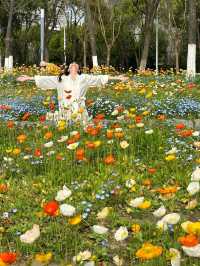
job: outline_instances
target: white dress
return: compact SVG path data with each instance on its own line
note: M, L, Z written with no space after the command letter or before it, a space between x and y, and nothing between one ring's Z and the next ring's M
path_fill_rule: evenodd
M46 90L53 89L57 89L58 98L59 110L54 113L47 113L47 119L56 121L63 120L80 120L85 122L89 119L85 104L85 96L89 87L96 86L101 86L105 85L108 81L108 75L93 75L83 74L81 75L77 75L76 79L72 79L70 75L68 76L63 75L60 83L57 76L35 76L36 86L42 89Z

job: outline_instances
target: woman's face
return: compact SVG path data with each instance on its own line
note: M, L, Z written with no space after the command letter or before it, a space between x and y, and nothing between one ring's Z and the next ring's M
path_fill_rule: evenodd
M70 76L71 75L77 75L79 70L79 68L78 64L71 64L69 67Z

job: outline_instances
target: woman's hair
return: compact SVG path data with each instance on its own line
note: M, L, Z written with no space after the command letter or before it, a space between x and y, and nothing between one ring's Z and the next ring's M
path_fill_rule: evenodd
M74 65L76 65L78 69L78 74L81 75L81 71L79 65L76 63L74 62L70 64L69 67L64 67L61 73L59 74L58 79L59 82L62 82L62 77L63 75L68 76L70 73L70 68Z

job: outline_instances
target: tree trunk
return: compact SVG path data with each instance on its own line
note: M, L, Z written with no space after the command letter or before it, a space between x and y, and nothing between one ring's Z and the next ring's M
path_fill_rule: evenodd
M86 39L84 36L83 47L83 60L84 68L88 67L87 66L87 44Z
M107 59L106 61L107 63L106 62L107 66L110 66L111 50L111 47L109 46L107 46Z
M145 22L143 36L144 34L144 42L142 54L140 64L140 70L144 70L146 68L149 51L149 49L151 38L153 28L153 24L157 9L160 2L160 0L151 0L153 1L148 0L147 2L146 0L146 7Z
M144 70L146 68L149 51L149 49L151 38L151 28L149 27L148 26L144 32L144 36L145 36L144 40L144 44L141 58L140 65L140 70Z
M94 20L93 22L90 6L90 4L88 0L85 0L86 13L87 21L87 25L89 34L91 49L92 53L92 57L93 67L98 66L98 60L97 55L96 42L95 33L94 24Z
M175 54L176 58L176 74L180 73L179 72L179 53L177 49L176 50Z
M7 28L5 40L5 65L6 69L8 67L9 69L10 65L9 62L9 58L13 57L12 56L12 22L13 18L14 6L15 0L10 0L10 2L8 18Z
M187 64L187 76L188 78L192 78L195 77L196 73L196 25L197 22L196 17L196 0L190 0L189 3L188 23L188 45Z

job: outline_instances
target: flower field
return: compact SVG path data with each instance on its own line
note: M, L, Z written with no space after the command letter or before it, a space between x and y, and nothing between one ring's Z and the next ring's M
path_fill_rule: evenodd
M92 88L87 95L87 106L89 114L93 117L92 123L84 127L81 123L60 121L54 124L46 119L46 112L56 112L57 106L55 91L41 91L32 83L17 83L16 78L19 74L19 69L12 76L3 73L0 82L0 234L0 266L13 265L69 265L100 266L114 265L121 266L133 265L150 266L165 265L179 266L200 265L200 202L200 130L198 119L200 112L200 83L198 78L193 82L186 81L183 75L176 76L171 73L164 73L157 77L152 73L145 75L130 75L130 80L126 83L110 83L104 88ZM30 72L33 74L38 70L21 68L20 73Z

